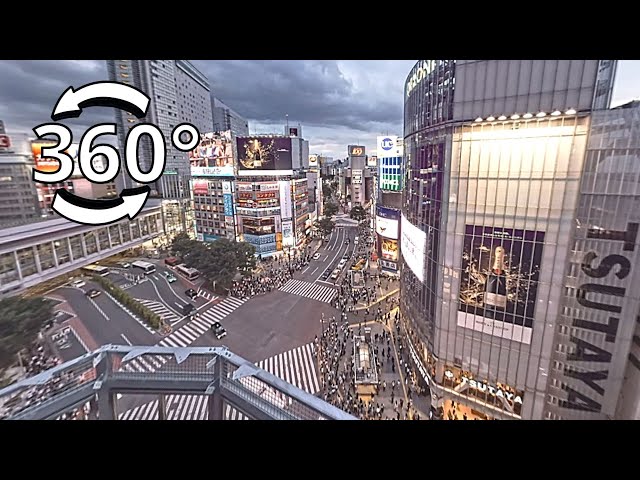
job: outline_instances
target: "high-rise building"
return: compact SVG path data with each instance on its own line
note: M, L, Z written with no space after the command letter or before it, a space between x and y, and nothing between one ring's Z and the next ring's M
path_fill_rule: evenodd
M263 257L284 254L303 245L310 230L308 206L307 178L303 168L308 162L308 143L300 137L285 135L256 135L236 138L238 156L235 188L236 194L236 208L239 239L255 246L257 253ZM303 154L307 155L306 159L301 158Z
M129 130L139 123L151 123L159 127L165 138L167 160L164 173L154 187L162 197L168 199L188 199L190 172L187 154L175 148L172 142L171 135L175 127L181 123L188 122L197 127L201 132L209 131L212 123L211 104L209 98L210 93L207 77L196 69L190 62L181 60L107 60L107 67L110 80L132 85L146 93L151 99L146 117L139 119L132 114L122 110L117 111L118 138L122 149ZM139 163L143 172L151 169L152 147L147 135L140 138ZM136 187L137 183L123 170L118 178L117 183L119 189Z
M402 138L395 136L378 136L377 141L377 153L376 157L377 169L377 185L375 215L376 245L379 268L388 274L398 275L400 220L403 151L403 143Z
M638 284L638 174L638 109L608 110L616 62L608 60L525 60L517 61L427 60L418 62L408 76L405 88L404 165L400 247L401 290L400 295L401 324L411 356L425 386L430 389L433 414L441 417L514 419L638 417L638 348L632 344L640 306Z
M347 163L349 167L344 167L339 170L340 179L339 186L340 193L349 209L356 205L364 206L373 200L374 190L373 186L374 182L375 168L369 167L365 147L360 145L349 145Z
M9 134L4 131L4 123L0 135L0 225L6 225L31 222L40 218L41 216L35 184L32 180L32 173L34 165L30 142L27 135Z
M241 136L245 136L249 135L249 128L247 120L219 99L212 95L211 94L210 100L212 112L212 123L213 131L231 131L234 137Z

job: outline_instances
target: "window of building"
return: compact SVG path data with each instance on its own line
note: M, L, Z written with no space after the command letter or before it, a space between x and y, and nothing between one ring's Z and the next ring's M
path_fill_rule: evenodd
M52 244L49 242L48 242L37 245L36 248L39 257L41 269L46 270L56 267L55 260L53 254Z

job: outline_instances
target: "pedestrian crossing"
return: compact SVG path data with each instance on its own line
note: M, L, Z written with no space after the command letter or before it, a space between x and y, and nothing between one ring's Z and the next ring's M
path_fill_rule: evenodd
M207 291L202 289L199 289L196 295L204 298L207 300L212 300L212 298L216 298L214 295Z
M160 341L157 345L167 347L187 347L206 332L211 326L216 321L222 322L223 319L243 304L247 300L241 300L233 297L229 297L219 303L213 306L204 312L200 313L198 317L182 326ZM146 355L137 357L123 364L122 370L132 372L148 372L153 373L164 365L167 361L169 357L157 355Z
M163 304L160 302L151 300L143 299L135 299L140 303L146 306L150 310L158 315L165 321L171 324L177 323L182 318L170 310Z
M326 286L294 279L289 279L280 289L281 291L301 296L326 303L331 303L337 292L334 288Z
M311 394L317 393L320 389L316 363L313 351L313 342L273 356L256 363L257 366ZM166 400L167 410L167 420L208 420L207 395L169 395ZM158 401L156 400L121 413L118 417L121 420L158 420ZM285 408L289 403L282 394L270 387L265 386L255 392L267 399L281 408ZM225 420L235 420L248 419L245 415L228 405L225 412ZM251 377L245 377L240 380L248 389L257 390L257 385L255 381L251 381Z
M208 401L209 396L205 395L169 395L165 396L166 414L165 418L168 420L208 420L209 416ZM160 420L159 400L155 400L118 414L118 420ZM224 420L249 420L250 418L234 407L226 403L224 410Z

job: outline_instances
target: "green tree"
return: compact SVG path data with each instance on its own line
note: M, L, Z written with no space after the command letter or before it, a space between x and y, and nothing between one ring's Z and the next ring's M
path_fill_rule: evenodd
M324 218L320 220L319 220L316 225L318 229L323 235L323 236L327 236L330 235L333 230L335 226L335 222L333 221L329 218Z
M324 215L328 217L331 217L336 214L338 210L338 207L335 203L331 202L326 202L324 206Z
M366 218L366 213L365 209L361 206L359 205L355 205L351 210L350 214L350 218L356 220L360 222Z
M324 199L330 199L333 195L334 191L331 185L327 183L324 183L322 187L322 191Z
M171 245L170 249L172 254L178 256L183 256L196 247L196 246L202 244L188 237L188 235L184 233L179 233L174 239Z
M18 296L0 299L0 368L6 368L16 362L18 352L32 345L41 329L53 316L53 303L41 297L25 298Z

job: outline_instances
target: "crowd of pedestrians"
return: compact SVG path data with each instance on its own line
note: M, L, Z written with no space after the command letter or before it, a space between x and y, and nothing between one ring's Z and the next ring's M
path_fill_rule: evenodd
M280 288L293 277L294 273L301 270L309 264L310 259L307 254L298 253L289 255L261 262L261 269L260 273L251 275L233 283L229 293L235 297L241 299L248 299L258 295L265 294Z

